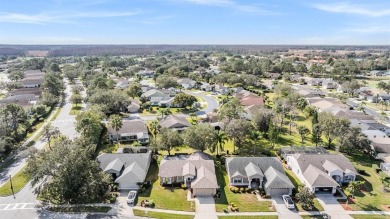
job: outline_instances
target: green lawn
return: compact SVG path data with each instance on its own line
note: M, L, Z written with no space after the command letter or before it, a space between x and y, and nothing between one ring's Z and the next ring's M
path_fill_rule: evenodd
M24 171L26 167L26 166L22 168L16 175L12 176L12 183L13 189L15 194L19 192L26 184L29 180L29 177ZM7 196L12 195L11 184L9 180L1 187L0 188L0 196Z
M278 216L274 215L276 216L266 216L262 215L264 216L218 216L218 219L278 219Z
M228 183L229 182L227 174L225 169L223 165L221 165L219 161L215 162L217 179L219 184L221 188L221 197L218 199L216 199L216 211L221 212L228 207L229 203L233 202L238 207L240 212L266 212L275 211L271 208L272 206L272 201L258 201L255 194L249 193L244 193L236 194L230 191Z
M72 104L72 107L69 113L69 115L78 115L82 109L82 106L80 105Z
M386 219L390 218L390 216L388 215L375 215L371 214L369 215L350 215L352 218L357 219Z
M363 189L355 193L355 199L349 202L348 206L357 211L363 210L372 211L378 211L387 210L390 205L390 193L384 192L380 177L375 171L372 167L374 163L379 165L380 161L373 160L364 155L358 155L350 156L346 155L357 169L363 170L367 173L364 175L358 175L357 180L365 182Z
M97 212L106 213L111 210L111 207L105 206L82 206L78 207L50 207L47 209L48 211L61 212Z
M194 211L196 205L192 202L187 201L187 190L179 188L165 188L160 185L160 181L158 175L158 163L152 162L150 166L146 180L151 181L152 185L149 189L145 190L143 193L139 193L138 200L138 205L140 205L140 202L145 199L152 200L155 204L155 208L182 211Z
M164 213L149 211L148 210L146 214L144 211L148 209L142 210L134 209L133 211L135 216L146 217L150 218L163 219L192 219L195 217L191 215L175 214Z

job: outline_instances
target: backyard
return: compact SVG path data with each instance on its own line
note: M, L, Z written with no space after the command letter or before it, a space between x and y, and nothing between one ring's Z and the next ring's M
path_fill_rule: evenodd
M357 170L363 171L366 173L358 175L357 180L365 182L363 189L355 193L353 200L350 199L348 205L345 205L345 202L341 202L343 206L351 209L357 211L365 210L366 211L381 211L389 208L390 204L390 193L384 191L381 180L381 177L376 173L374 168L372 168L372 164L378 164L379 166L379 161L374 160L364 155L359 155L355 154L352 156L347 156L351 161Z
M217 212L223 212L224 209L228 208L229 203L233 203L238 206L240 212L266 212L275 211L272 206L272 202L267 200L263 201L259 201L255 195L251 193L238 193L236 194L230 191L228 183L229 182L226 171L223 165L221 165L219 161L216 161L215 164L217 179L221 189L221 196L218 200L217 198L215 203Z
M152 162L148 171L147 175L146 180L151 182L151 187L146 189L144 192L140 192L138 198L138 205L140 206L141 201L146 199L151 200L155 203L155 208L164 209L174 210L179 211L194 211L195 207L194 203L187 200L187 190L179 188L165 188L160 185L160 181L158 175L158 165L156 162Z

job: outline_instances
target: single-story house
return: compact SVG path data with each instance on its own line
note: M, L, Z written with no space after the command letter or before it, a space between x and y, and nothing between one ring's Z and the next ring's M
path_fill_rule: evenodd
M192 125L187 121L188 120L184 117L180 117L175 115L170 115L159 121L160 126L164 128L166 128L173 129L178 131L182 131L186 129Z
M382 77L385 73L385 71L373 70L374 71L370 71L370 75L373 76L378 77Z
M141 144L148 144L149 142L149 138L148 129L144 121L139 119L134 119L136 120L122 120L122 125L118 131L113 128L109 123L107 128L108 132L108 136L110 140L116 140L124 142L130 142L137 141Z
M150 89L152 90L149 90L142 94L141 96L147 98L150 102L151 98L163 97L162 98L167 97L168 96L159 90L155 89Z
M33 77L29 78L25 77L27 78L22 79L20 82L23 88L33 88L40 87L43 82L43 77Z
M128 111L128 112L133 113L138 113L138 112L140 109L140 105L139 101L135 99L131 99L131 104L127 107Z
M304 184L314 193L329 193L334 194L336 190L341 184L348 183L356 179L357 172L352 164L344 155L340 154L294 154L287 157L287 164L300 180Z
M322 88L325 89L334 89L338 88L338 86L337 82L336 82L332 80L323 80L322 83Z
M236 186L242 186L254 189L264 188L266 195L274 196L291 195L292 191L295 187L290 180L285 174L282 163L275 157L230 157L226 159L226 167L228 175L229 181L229 185Z
M139 189L139 184L144 182L150 165L151 159L151 153L148 149L146 153L104 153L98 156L97 160L101 169L105 172L112 175L115 183L117 183L120 190Z
M200 87L201 90L208 92L208 91L212 91L214 88L215 87L209 84L210 83L201 82L202 84Z
M181 85L184 89L190 89L194 88L194 87L196 83L197 82L193 80L188 78L181 78L177 80L177 83Z
M214 196L219 188L216 177L215 172L214 162L212 157L202 152L196 152L190 155L186 155L168 156L164 157L160 164L158 176L160 177L160 184L163 186L178 186L182 185L187 188L189 188L192 193L192 197L199 196Z
M387 133L381 130L375 129L369 129L365 130L362 130L362 133L366 135L369 140L370 140L372 149L379 155L377 156L381 156L381 154L390 154L390 138Z
M154 72L148 69L143 69L145 70L142 70L135 74L139 75L143 76L141 77L153 78L154 74Z

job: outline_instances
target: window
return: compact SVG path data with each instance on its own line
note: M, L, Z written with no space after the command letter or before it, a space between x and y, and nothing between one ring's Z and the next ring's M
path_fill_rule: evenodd
M171 184L171 178L164 178L164 180L163 180L165 184Z
M183 176L177 176L177 182L182 182L183 180Z
M233 178L233 183L243 183L243 179L241 178Z

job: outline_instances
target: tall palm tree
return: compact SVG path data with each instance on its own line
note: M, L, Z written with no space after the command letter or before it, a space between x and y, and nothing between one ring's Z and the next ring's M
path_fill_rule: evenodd
M114 114L110 116L109 121L109 122L111 126L116 132L117 142L119 141L119 136L118 132L120 128L122 128L123 123L122 122L122 118L118 115Z
M157 138L157 134L160 132L161 128L161 127L157 120L153 120L155 121L152 121L149 127L152 134L153 134L154 138L154 143L156 143Z
M218 156L219 152L218 150L219 148L222 152L224 149L224 145L228 140L228 138L225 133L219 130L215 132L215 141L212 146L211 151L212 149L212 152L216 151Z

